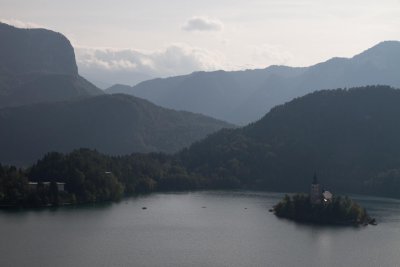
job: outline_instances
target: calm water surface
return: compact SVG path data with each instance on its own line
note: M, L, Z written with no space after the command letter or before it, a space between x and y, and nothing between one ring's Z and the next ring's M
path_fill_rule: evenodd
M355 198L369 210L370 214L378 220L380 225L356 228L321 227L302 225L277 218L267 210L284 195L276 193L244 192L194 192L196 193L154 194L143 197L126 199L120 203L97 206L38 211L0 212L0 266L252 266L400 266L400 201L391 199L361 197Z

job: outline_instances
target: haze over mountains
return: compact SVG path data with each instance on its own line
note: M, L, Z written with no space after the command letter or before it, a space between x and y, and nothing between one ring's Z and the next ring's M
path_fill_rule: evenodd
M384 84L400 88L400 41L385 41L351 58L333 58L325 62L308 67L302 67L272 66L265 69L228 72L223 71L209 72L197 72L187 75L161 79L155 79L143 82L133 87L117 85L111 87L105 91L112 94L117 92L130 94L147 99L161 106L200 113L237 124L244 125L260 118L273 107L295 98L317 90Z
M73 48L68 40L62 34L43 29L21 29L0 23L0 30L0 163L23 165L33 162L49 151L55 150L65 152L82 147L97 149L102 152L117 155L138 152L175 152L215 131L225 127L232 127L233 125L208 117L188 112L181 112L159 107L143 99L127 95L108 95L78 75Z

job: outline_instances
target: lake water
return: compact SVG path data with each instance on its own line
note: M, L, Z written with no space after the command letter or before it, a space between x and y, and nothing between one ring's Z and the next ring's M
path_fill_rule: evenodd
M301 225L277 218L268 211L284 194L256 192L196 192L194 193L154 194L142 197L126 199L120 203L72 208L61 208L56 210L0 212L0 266L400 266L400 200L361 197L355 198L369 210L370 214L377 219L379 225L358 228L324 227Z

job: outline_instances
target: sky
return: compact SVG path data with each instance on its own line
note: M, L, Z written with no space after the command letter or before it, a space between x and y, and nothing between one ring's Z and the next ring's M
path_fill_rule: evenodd
M400 40L400 0L211 0L194 1L174 0L79 0L0 0L0 21L22 27L43 27L64 33L74 46L80 72L104 87L118 82L130 84L153 77L164 77L190 73L194 71L235 70L262 68L272 65L309 66L336 56L351 57L385 40Z

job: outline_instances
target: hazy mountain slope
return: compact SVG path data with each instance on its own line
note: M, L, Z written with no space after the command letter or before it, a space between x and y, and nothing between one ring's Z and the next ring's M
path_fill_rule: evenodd
M114 70L106 69L85 64L86 63L82 61L80 65L78 60L79 73L88 80L94 84L98 87L104 90L116 83L120 84L124 84L135 85L143 81L149 80L155 77L147 74L142 73L131 70L120 70L122 69ZM77 52L77 57L79 57L79 49Z
M0 124L3 128L0 132L0 162L5 163L23 164L30 163L39 158L45 153L51 151L65 152L77 148L83 147L92 148L108 154L128 154L134 152L148 152L152 151L175 152L201 138L224 127L232 127L232 125L201 115L185 112L180 112L159 107L145 100L126 95L105 95L66 102L42 104L0 109Z
M122 90L138 97L142 97L162 106L183 110L193 111L242 125L258 119L276 105L281 104L294 98L316 90L359 86L385 84L396 87L400 87L400 42L394 41L385 41L351 58L334 58L322 63L303 68L294 68L282 66L272 66L262 70L251 70L231 72L218 71L214 72L201 72L188 75L162 79L157 79L143 82L133 87L129 91L125 86ZM118 92L114 86L113 92Z
M260 120L243 128L230 130L224 130L214 134L202 141L194 144L180 155L183 162L191 170L209 177L222 177L239 180L242 185L251 187L285 191L292 190L305 190L315 170L324 184L333 190L349 192L369 192L400 196L400 91L383 86L358 88L349 90L334 90L318 91L274 108Z
M76 65L74 51L69 41L62 34L43 29L21 29L1 23L0 25L0 107L24 105L29 103L48 102L71 99L78 97L96 95L102 94L102 91L78 75L78 70Z
M131 89L131 86L126 85L122 84L116 84L106 89L106 92L109 94L121 93L124 94L129 94Z
M0 107L7 107L44 102L54 102L83 97L102 94L99 91L99 89L80 76L73 76L54 74L49 75L45 74L41 75L19 75L17 79L14 80L12 88L6 93L0 96Z

